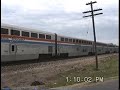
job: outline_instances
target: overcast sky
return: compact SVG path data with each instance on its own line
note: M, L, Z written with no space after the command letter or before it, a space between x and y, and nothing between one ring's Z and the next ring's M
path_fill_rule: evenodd
M84 16L82 12L90 10L90 5L84 5L89 2L91 1L89 0L2 0L1 3L1 17L2 23L10 24L14 25L19 26L30 28L38 29L44 31L46 31L59 34L62 35L79 38L83 39L94 40L93 35L92 21L90 17L86 18L83 18L83 15ZM95 19L96 35L97 41L101 42L117 44L118 46L118 40L119 42L118 35L119 37L118 25L118 3L119 5L118 0L95 0L98 2L93 5L94 9L102 8L104 10L95 12L96 13L101 12L104 14L96 16L95 15ZM84 15L88 15L90 14L86 14Z

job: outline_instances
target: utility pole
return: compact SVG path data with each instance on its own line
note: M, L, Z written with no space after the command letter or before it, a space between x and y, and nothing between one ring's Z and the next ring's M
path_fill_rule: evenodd
M97 51L96 44L96 40L95 27L94 16L99 15L104 13L100 13L94 14L95 11L99 11L103 9L95 9L94 11L93 6L93 4L98 2L94 1L94 2L91 1L90 3L86 3L86 5L90 5L91 7L91 11L87 11L83 12L83 14L87 13L91 13L91 15L85 16L83 16L83 18L87 17L91 17L92 16L93 29L94 39L94 49L95 53L96 65L96 70L98 70L98 64Z
M55 32L55 57L57 57L57 34Z

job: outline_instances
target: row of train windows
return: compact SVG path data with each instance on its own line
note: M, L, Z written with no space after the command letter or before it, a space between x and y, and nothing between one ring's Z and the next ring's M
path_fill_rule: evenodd
M78 43L91 44L92 44L92 42L80 40L76 39L72 39L64 38L62 36L61 41L69 42Z
M11 29L11 35L15 35L20 36L20 31ZM1 29L1 34L8 34L8 29L2 28ZM29 32L22 31L22 36L30 37L29 36ZM31 37L36 38L38 37L38 34L36 33L31 33ZM45 35L43 34L39 34L39 38L45 38ZM51 36L50 35L46 35L46 39L51 39Z
M96 45L107 46L107 44L96 43Z

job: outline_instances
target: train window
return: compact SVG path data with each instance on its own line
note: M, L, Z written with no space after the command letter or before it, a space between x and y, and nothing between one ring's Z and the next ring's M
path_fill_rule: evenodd
M85 41L83 41L83 44L85 44Z
M2 28L1 29L1 34L8 34L8 29Z
M79 43L81 43L81 40L79 40Z
M91 44L89 41L89 46Z
M39 34L39 38L45 38L45 35L43 34Z
M30 37L29 36L29 32L22 31L22 36Z
M81 39L81 43L84 43L82 41Z
M87 44L89 44L87 40L86 43Z
M61 38L61 41L64 41L64 38Z
M20 36L20 31L16 30L11 29L13 30L11 30L11 35L15 35Z
M31 33L31 37L37 38L38 37L37 33Z
M85 41L83 41L83 44L85 44Z
M89 41L89 46L91 44Z
M75 42L75 39L73 39L73 42Z
M69 39L69 42L72 42L72 39Z
M88 41L85 41L85 44L88 44Z
M46 35L46 39L51 39L51 36L50 35Z
M53 46L48 46L48 52L53 52Z
M84 43L83 39L82 41L82 45Z
M76 40L76 43L78 43L78 40Z
M90 44L89 40L87 44L89 45Z
M87 43L88 44L89 44L88 40Z
M88 41L85 41L85 44L88 44Z
M83 41L83 45L84 44L87 42Z
M68 42L68 38L65 38L65 41Z
M14 45L12 45L12 51L14 51Z

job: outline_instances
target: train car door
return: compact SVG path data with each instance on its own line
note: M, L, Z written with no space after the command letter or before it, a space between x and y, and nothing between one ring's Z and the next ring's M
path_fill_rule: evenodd
M15 44L10 44L10 54L16 54L17 50L17 45Z
M52 53L53 51L53 46L48 46L48 53Z
M10 43L9 47L11 59L14 60L16 60L17 46L17 45L13 43Z
M60 46L58 46L57 49L57 54L60 55Z

